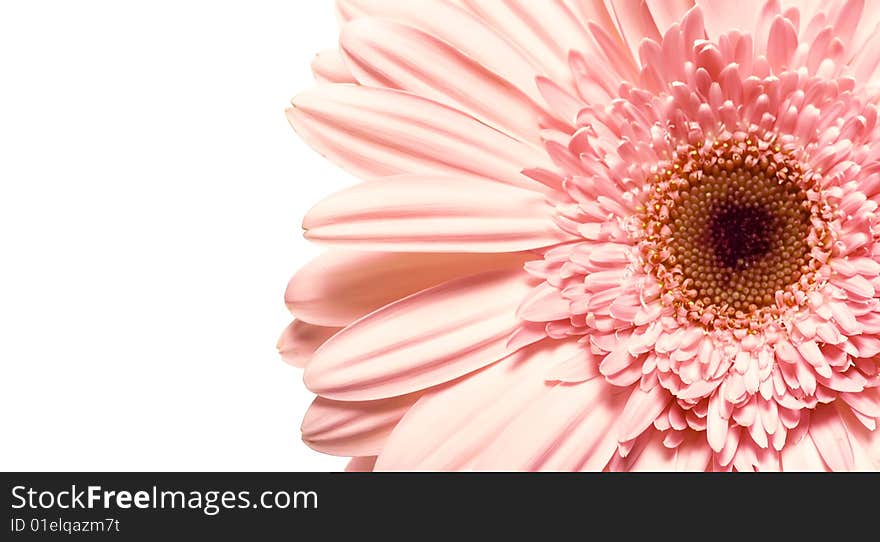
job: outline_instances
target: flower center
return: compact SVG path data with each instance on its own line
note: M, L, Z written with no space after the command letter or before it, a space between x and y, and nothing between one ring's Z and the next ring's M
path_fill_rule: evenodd
M711 237L710 247L714 250L714 256L720 266L731 270L744 270L760 262L760 258L768 253L773 245L770 233L775 221L773 213L757 203L736 201L726 201L718 203L713 202L712 216L709 226Z
M819 206L807 197L812 185L793 156L771 142L743 135L740 139L687 149L652 179L652 191L644 208L642 254L648 270L656 276L665 292L665 299L677 306L679 316L715 327L748 327L796 302L795 291L806 289L820 265L811 252L815 245L824 247L822 221L811 220L819 213Z
M700 165L689 177L695 181L679 184L678 201L670 210L672 235L668 242L685 278L690 279L696 294L692 298L708 306L728 307L734 311L752 312L775 302L775 293L797 281L807 268L809 249L806 241L810 224L808 203L804 193L793 181L777 179L758 163L750 168L740 165L729 169Z

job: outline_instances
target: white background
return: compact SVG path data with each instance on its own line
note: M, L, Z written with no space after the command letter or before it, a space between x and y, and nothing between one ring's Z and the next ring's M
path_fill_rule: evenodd
M312 397L303 389L300 371L281 362L275 351L276 338L291 319L282 302L288 276L320 250L301 239L299 223L310 205L353 180L301 143L287 123L283 111L293 94L312 85L309 63L317 51L336 45L337 28L331 1L53 1L33 0L0 2L0 363L1 470L342 470L346 460L316 454L300 442L299 423Z

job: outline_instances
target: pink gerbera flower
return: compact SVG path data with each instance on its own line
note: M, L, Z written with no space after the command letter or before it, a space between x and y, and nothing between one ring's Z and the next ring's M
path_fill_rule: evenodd
M354 457L351 469L460 470L877 470L880 466L880 303L879 193L880 6L863 1L589 0L338 0L342 26L340 49L316 57L317 87L295 98L287 115L298 134L317 150L366 181L320 202L303 222L307 238L333 247L293 277L285 298L296 319L279 342L286 359L305 368L305 385L318 396L303 421L303 439L317 451Z

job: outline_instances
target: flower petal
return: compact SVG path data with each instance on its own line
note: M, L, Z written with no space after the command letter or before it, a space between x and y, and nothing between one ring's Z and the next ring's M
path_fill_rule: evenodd
M373 472L377 458L376 456L369 456L367 457L355 457L350 460L345 469L346 472Z
M724 400L720 393L716 392L709 400L706 423L707 427L706 433L708 442L714 451L720 453L724 448L730 428L728 420L721 416L720 403Z
M512 84L444 41L413 27L384 19L364 18L354 20L343 27L340 41L344 53L352 70L362 84L404 90L455 107L520 140L540 143L541 119L548 117L548 113Z
M710 39L717 40L721 34L734 30L742 32L753 33L756 29L762 8L767 0L741 0L733 3L728 0L695 0L696 4L702 9L706 31Z
M610 0L611 12L616 24L619 33L628 46L633 59L638 59L638 51L643 39L650 39L656 42L660 41L660 35L647 3L643 1L637 2L630 0Z
M539 98L533 79L540 73L526 57L507 40L474 15L446 0L422 0L418 2L404 2L397 0L337 0L337 6L344 22L363 17L373 17L394 20L420 29L444 41L506 79L535 99Z
M575 341L564 342L548 340L521 350L501 361L474 374L425 394L406 416L392 434L381 454L377 466L379 470L459 470L468 468L479 454L485 449L522 409L528 408L540 396L547 393L553 386L544 383L542 373L559 358L580 348Z
M809 434L815 444L817 449L825 462L832 471L848 471L853 470L854 466L853 450L849 440L848 431L836 409L833 405L820 405L813 411L810 421Z
M677 447L675 467L676 471L685 472L703 472L707 470L711 463L713 452L711 448L702 434L694 432L688 432L683 442Z
M533 288L528 277L522 270L510 271L494 271L452 281L416 294L385 307L354 323L335 336L318 350L306 369L304 379L308 388L318 394L337 400L370 400L405 394L446 382L490 364L508 354L507 338L520 325L515 313L518 302Z
M331 49L320 52L314 59L311 66L315 79L320 83L355 83L356 81L338 49Z
M425 252L512 252L550 246L571 238L555 225L553 208L539 193L484 180L471 180L449 177L421 177L399 176L359 184L325 199L309 212L303 223L308 239L329 243L350 245L360 249Z
M829 470L812 439L806 436L798 441L792 442L787 442L780 453L783 472L826 472Z
M572 470L601 471L607 464L616 450L616 424L627 397L620 389L599 378L576 384L559 384L531 403L484 451L474 465L474 470L511 471L530 470L553 471L568 471Z
M859 49L852 61L853 70L854 76L857 80L869 85L877 85L880 74L880 25L877 25L869 34L864 46ZM872 11L877 11L876 8Z
M625 407L621 415L618 438L619 442L625 442L636 438L648 428L666 407L672 399L672 395L661 386L657 385L649 391L644 391L639 387L635 387L629 396Z
M594 354L585 344L579 351L572 356L559 362L554 365L548 366L544 378L549 382L575 383L589 380L600 375L599 368L599 363L602 358L598 355Z
M661 431L651 430L644 435L645 442L643 446L638 446L628 455L623 463L629 472L662 472L675 470L676 464L676 450L668 448L664 445L664 435Z
M314 325L300 320L294 320L284 331L278 341L277 348L283 360L288 363L297 367L304 368L308 362L318 348L331 337L340 331L340 327L326 327Z
M876 418L880 418L880 388L872 388L856 393L841 393L840 398L852 408L869 417Z
M570 301L564 298L559 289L545 282L533 290L529 296L524 299L518 310L519 317L527 321L534 322L546 322L568 318L571 314Z
M568 56L571 50L581 51L590 50L592 46L589 36L575 15L562 0L544 0L537 2L530 0L512 0L501 2L494 0L463 0L463 4L516 46L528 57L533 65L539 67L540 73L549 77L559 83L571 83L572 76L568 61Z
M399 174L449 174L456 177L484 178L539 191L548 191L547 187L521 174L522 169L538 167L553 169L552 164L544 152L528 144L516 140L451 107L401 91L340 84L322 86L298 95L287 112L290 123L307 143L342 167L363 178L381 177Z
M616 24L612 19L612 14L609 10L608 4L602 0L565 0L570 7L571 11L579 17L581 24L585 27L591 22L603 29L604 32L613 37L616 44L622 48L626 47L622 37L620 35Z
M880 471L880 430L867 428L856 417L852 411L842 405L837 405L841 417L846 425L854 453L855 471Z
M647 0L647 5L658 30L662 34L672 25L679 22L686 12L694 6L694 0Z
M513 254L395 253L330 250L312 261L295 274L289 283L285 295L287 306L297 318L321 326L344 326L386 305L415 293L450 280L496 269L518 269L530 258L529 254Z
M323 397L316 398L307 412L301 427L303 441L318 452L341 456L367 456L376 455L381 451L388 436L403 416L422 395L417 393L383 400L351 402L331 400Z

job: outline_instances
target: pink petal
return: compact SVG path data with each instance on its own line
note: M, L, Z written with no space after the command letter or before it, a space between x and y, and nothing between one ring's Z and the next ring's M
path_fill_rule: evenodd
M666 431L664 434L663 445L668 448L674 449L681 445L687 433L675 431Z
M856 80L875 85L880 77L880 33L875 27L869 35L868 39L863 48L860 49L853 59L852 64L853 73Z
M362 178L382 177L398 174L445 175L463 178L481 178L540 191L547 191L545 186L520 174L523 167L554 169L549 159L539 148L516 140L480 122L467 114L437 102L399 91L358 86L333 84L325 85L298 95L293 101L293 107L287 111L289 121L300 136L320 153Z
M625 407L622 413L617 437L620 442L625 442L636 438L648 428L666 407L671 400L672 396L666 389L659 385L648 391L644 391L639 387L635 388L629 396Z
M636 65L635 59L638 51L629 51L619 46L618 41L621 39L618 34L616 39L609 34L604 27L591 21L586 24L593 39L597 43L596 55L600 62L605 61L604 67L607 69L614 69L622 76L628 78L634 77Z
M740 427L736 426L729 429L724 437L725 439L722 449L716 456L716 460L723 466L728 466L732 461L738 449L741 435L744 431Z
M573 95L557 84L553 81L542 76L539 76L536 81L539 90L552 111L556 113L559 118L567 123L572 123L576 122L577 116L584 106L583 100Z
M518 316L525 320L533 322L546 322L563 319L567 319L571 315L570 301L563 297L561 291L557 288L545 282L533 290L533 292L523 301L518 310Z
M811 438L803 438L796 442L788 442L780 453L782 468L784 472L825 472L829 470L822 458L816 446Z
M417 28L442 40L499 75L534 98L539 98L534 82L535 76L540 74L521 51L476 16L445 0L422 0L418 2L402 2L398 0L336 0L339 11L345 21L363 17L374 17L392 20Z
M819 347L815 341L805 341L797 346L797 350L806 361L815 368L817 373L826 378L831 377L831 368L825 358Z
M880 388L875 387L856 393L841 393L840 398L854 409L869 417L880 418Z
M581 24L585 26L591 21L601 27L610 35L614 37L621 47L625 46L623 41L618 32L616 24L613 21L607 5L603 0L569 0L568 2L573 12L579 17Z
M512 271L494 271L452 281L416 294L387 306L356 322L335 336L318 350L306 369L304 377L307 387L315 393L337 400L369 400L405 394L446 382L490 364L508 354L507 339L520 323L515 314L517 304L533 287L524 271Z
M850 50L854 52L860 51L864 51L870 48L876 41L871 41L872 38L877 36L877 28L880 23L880 15L873 0L868 0L868 4L862 8L858 10L856 17L858 21L858 27L853 36L850 45ZM864 78L856 75L856 79L862 81L870 81L870 79Z
M571 74L568 63L568 53L573 50L582 51L591 49L591 42L582 25L562 0L543 0L539 2L528 0L517 0L506 2L500 2L496 0L463 0L463 4L480 17L500 34L504 36L526 54L532 64L538 69L537 73L545 75L558 82L570 82Z
M834 27L835 33L848 40L855 34L857 28L865 7L865 0L847 0L839 9L838 15L834 23Z
M344 25L341 36L341 45L352 70L362 84L400 89L455 107L519 139L537 143L541 142L539 120L549 115L525 94L513 85L446 42L415 28L384 19L363 18Z
M875 472L880 470L880 431L868 429L849 409L838 405L838 411L846 426L849 436L849 440L852 445L855 465L854 470Z
M559 382L574 383L586 381L596 377L600 375L598 367L601 357L592 353L589 348L583 347L571 357L557 363L549 368L544 378L549 382Z
M662 34L672 25L679 22L683 16L694 4L694 0L648 0L646 3L659 32Z
M331 400L323 397L316 398L306 414L301 428L303 441L317 451L333 455L346 456L367 456L376 455L381 451L388 436L399 421L418 399L421 394L417 393L398 397L373 401L351 402Z
M579 470L602 471L616 450L615 426L627 396L601 379L593 379L583 383L558 385L531 403L479 457L474 466L475 470L510 471L528 470L561 471Z
M716 393L709 400L707 416L707 439L712 449L716 452L720 452L724 449L727 438L729 427L729 421L721 416L720 409L720 402L724 400L720 393Z
M840 302L831 302L830 306L833 317L840 329L849 335L854 335L860 333L862 330L861 326L846 303Z
M422 253L416 254L330 250L303 267L289 282L285 296L286 305L297 318L322 326L345 326L373 311L412 294L447 281L495 269L518 269L528 257L521 254L444 254Z
M308 239L370 250L460 252L513 252L554 245L570 238L555 225L553 207L538 193L489 181L448 177L421 177L399 176L359 184L325 199L309 211L303 223Z
M342 57L338 49L331 49L320 52L314 59L311 67L316 80L321 83L356 83L355 79Z
M798 363L795 365L797 379L804 392L809 395L813 395L816 391L817 383L816 376L810 366L806 362Z
M856 371L847 371L843 373L833 372L831 379L822 379L821 382L827 387L835 391L848 392L861 392L864 388L867 381L863 375Z
M638 58L638 49L644 38L659 42L661 38L656 25L646 2L638 2L630 0L613 0L610 4L612 14L619 32L628 45L633 59Z
M627 346L628 342L624 341L616 345L615 349L606 355L602 361L599 367L601 374L608 376L615 375L627 369L638 362L638 358L629 353Z
M521 326L508 338L507 346L510 351L514 351L540 341L548 336L545 323L523 322Z
M789 63L798 43L797 32L791 22L781 16L777 16L774 20L770 29L769 41L767 48L767 55L771 65L777 72L781 72Z
M809 434L825 462L832 471L848 471L853 470L854 466L853 450L849 439L849 432L833 405L820 405L813 411L810 421Z
M874 297L875 291L870 282L861 275L854 275L850 277L833 279L832 278L832 283L857 296L856 299L861 298L869 299Z
M623 295L616 297L609 307L610 315L615 318L627 322L632 322L638 312L641 308L640 301L636 294L630 295Z
M713 452L702 434L694 432L687 432L687 436L683 442L678 446L677 451L675 465L675 470L681 472L703 472L707 470L710 464L713 454Z
M542 373L560 357L570 356L579 347L575 341L545 341L520 351L493 365L457 381L428 392L411 410L393 433L381 454L377 465L379 470L453 470L467 468L484 449L511 421L522 410L528 408L553 387L544 383Z
M367 457L356 457L351 459L345 469L346 472L372 472L374 469L377 457L373 456Z
M697 5L701 7L704 15L706 31L710 38L717 39L721 34L734 30L751 33L755 31L759 15L766 0L742 0L732 3L728 0L695 0Z
M338 332L342 328L317 326L296 319L284 331L278 341L277 348L284 361L299 368L304 368L316 350L327 340Z
M625 464L625 469L630 472L662 472L675 470L676 466L676 459L677 451L674 449L669 449L663 443L664 435L661 431L652 430L644 435L645 441L645 445L635 449L627 456Z

